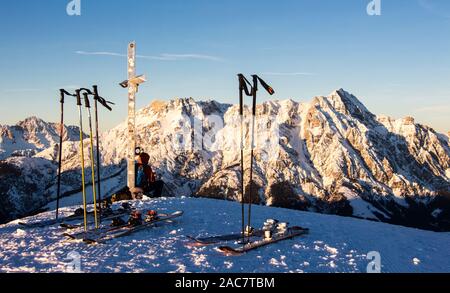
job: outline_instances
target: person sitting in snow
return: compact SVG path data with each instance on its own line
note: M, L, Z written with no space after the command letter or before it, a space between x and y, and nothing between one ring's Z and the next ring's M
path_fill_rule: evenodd
M150 156L146 153L142 151L137 158L137 161L135 166L136 170L136 179L135 184L136 188L131 192L134 194L145 194L155 198L157 197L161 197L164 185L164 182L161 180L156 180L156 175L148 163L149 163Z

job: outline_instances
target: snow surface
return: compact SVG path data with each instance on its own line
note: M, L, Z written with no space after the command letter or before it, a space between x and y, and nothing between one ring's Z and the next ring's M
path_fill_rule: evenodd
M283 272L365 272L370 260L365 256L373 251L380 252L382 272L450 272L450 233L438 233L349 218L259 206L255 206L253 210L255 227L268 218L273 218L310 228L311 234L262 248L239 257L227 257L218 252L214 246L202 247L188 247L189 240L185 236L211 235L223 233L236 232L240 226L240 207L238 203L207 199L183 198L161 198L132 202L135 207L143 209L156 209L162 212L185 210L184 216L175 222L162 225L102 244L90 245L81 242L67 240L61 235L66 231L56 226L36 229L22 229L15 221L0 227L0 272L66 272L68 257L78 252L81 257L81 271L86 272ZM51 212L25 219L30 222L53 216ZM62 209L68 215L75 207Z
M359 217L367 219L378 220L374 213L375 212L381 214L387 218L390 218L384 212L376 208L372 205L362 199L353 191L346 187L342 186L339 190L347 199L350 203L350 204L353 209L353 215Z

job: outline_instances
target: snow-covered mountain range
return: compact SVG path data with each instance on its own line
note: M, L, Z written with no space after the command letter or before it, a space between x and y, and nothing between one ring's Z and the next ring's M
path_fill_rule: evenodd
M31 157L42 151L47 149L59 143L60 127L60 123L48 123L36 117L31 117L20 122L13 126L0 125L0 160L3 160L9 157ZM72 126L65 126L64 133L64 141L74 141L79 140L79 128Z
M450 154L449 137L417 123L410 117L396 120L388 117L374 115L353 95L341 89L326 96L314 97L310 103L301 103L291 100L265 102L258 106L256 136L254 202L266 205L358 217L436 230L450 230ZM239 146L240 120L238 107L213 101L197 102L189 98L162 102L156 101L139 111L136 116L138 143L151 157L152 165L167 184L167 192L177 196L210 197L229 200L239 200L240 156ZM55 198L56 152L56 137L50 136L48 144L36 149L36 154L10 155L15 151L8 139L0 141L0 150L9 155L0 164L0 214L3 219L9 219L28 213ZM103 169L102 178L117 178L118 188L125 185L125 158L127 151L127 124L125 122L101 135L101 150ZM63 190L67 195L80 189L80 164L78 154L78 143L68 135L63 154ZM245 151L246 187L248 195L250 158L248 147ZM245 120L246 146L250 145L250 119ZM31 124L29 133L41 133L52 127L41 127L34 132ZM250 116L250 109L246 109L246 116ZM67 128L76 133L76 128ZM88 140L85 144L87 154ZM16 149L24 149L22 145Z

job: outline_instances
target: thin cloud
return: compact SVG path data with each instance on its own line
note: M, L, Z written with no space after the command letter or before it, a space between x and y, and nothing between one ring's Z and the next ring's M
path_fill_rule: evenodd
M164 53L156 56L148 55L136 55L137 58L150 60L167 61L173 61L194 60L201 60L214 61L218 62L219 61L223 61L223 59L214 56L199 54L176 54ZM97 52L77 51L75 53L80 55L103 56L126 57L128 55L111 52L101 51Z
M74 52L77 54L84 55L91 55L108 56L113 56L122 57L126 57L126 55L122 54L115 53L109 52L93 52L79 51Z
M265 72L264 75L275 76L314 76L317 74L305 72Z

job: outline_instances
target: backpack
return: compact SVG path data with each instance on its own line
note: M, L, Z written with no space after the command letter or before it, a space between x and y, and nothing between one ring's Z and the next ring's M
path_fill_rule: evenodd
M147 187L149 183L148 177L145 171L145 165L137 165L136 178L135 186L138 187L143 188L143 189Z

